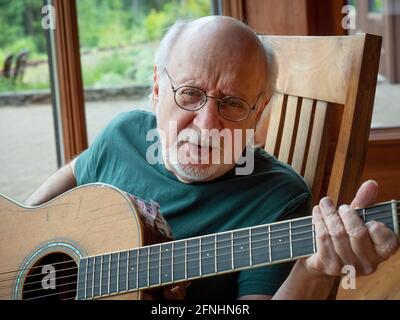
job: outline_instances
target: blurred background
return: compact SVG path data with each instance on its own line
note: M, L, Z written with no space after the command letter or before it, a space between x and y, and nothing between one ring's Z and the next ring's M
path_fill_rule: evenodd
M363 178L375 178L381 185L381 199L390 200L386 197L400 196L400 1L394 0L247 0L63 0L46 1L40 0L0 0L0 193L21 202L50 175L73 155L76 150L85 148L108 122L119 113L137 108L151 110L148 96L152 79L154 53L165 30L178 19L188 19L214 14L230 15L246 23L259 33L287 35L344 35L365 32L384 36L368 153ZM49 12L42 9L47 5L59 6L57 20L66 29L50 30L43 28L43 20ZM68 104L64 91L69 92L72 106L68 114L61 107L64 103ZM84 113L80 117L75 105L84 105ZM57 84L67 82L61 88ZM57 44L53 37L60 39Z

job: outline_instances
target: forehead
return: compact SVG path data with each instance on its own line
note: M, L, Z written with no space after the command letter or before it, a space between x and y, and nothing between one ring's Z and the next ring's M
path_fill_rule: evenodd
M265 78L265 59L262 50L256 42L252 39L246 39L242 36L235 39L227 39L218 33L208 32L199 32L195 30L190 30L183 33L176 43L169 58L168 69L172 78L179 84L183 83L203 86L207 89L228 90L247 92L252 89L256 91L260 90Z

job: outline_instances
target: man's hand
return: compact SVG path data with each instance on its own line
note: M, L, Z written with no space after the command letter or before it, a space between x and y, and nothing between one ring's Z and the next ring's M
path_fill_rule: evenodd
M375 271L378 265L395 253L399 245L397 236L388 228L382 223L374 221L370 221L364 224L357 214L354 209L366 207L375 203L378 190L378 186L375 181L369 180L362 184L350 206L346 205L340 206L338 211L334 206L333 203L329 197L322 198L318 206L313 207L313 223L315 227L317 252L313 255L303 260L302 261L306 270L312 274L318 276L340 276L343 265L351 265L355 267L357 275L367 275Z
M185 299L186 295L186 289L190 284L189 280L184 282L165 286L165 287L147 290L146 289L143 293L143 299L146 300L181 300Z

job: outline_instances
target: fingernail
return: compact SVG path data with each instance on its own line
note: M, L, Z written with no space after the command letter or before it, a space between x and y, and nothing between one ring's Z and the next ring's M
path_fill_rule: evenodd
M326 198L323 198L321 202L321 207L322 205L323 209L329 209L333 207L334 206L333 203L329 197L324 197Z
M339 211L345 211L349 209L349 206L345 204L344 204L339 207Z
M170 293L173 293L177 291L178 289L179 291L179 286L176 286L169 290Z

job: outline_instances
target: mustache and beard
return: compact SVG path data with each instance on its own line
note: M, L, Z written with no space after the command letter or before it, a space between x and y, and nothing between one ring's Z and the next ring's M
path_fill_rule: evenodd
M212 180L226 173L237 164L241 164L242 160L242 153L245 148L254 145L254 129L236 129L232 130L225 128L220 131L217 129L206 130L193 126L186 127L178 132L178 127L176 122L173 121L168 124L170 129L165 132L160 132L160 127L157 128L161 141L162 161L167 169L175 174L178 179L186 183L194 183ZM250 153L251 158L244 161L250 160L250 167L245 166L245 170L238 169L236 174L241 175L250 174L254 166L254 154ZM160 120L163 116L160 110L160 100L156 104L155 109L156 117ZM169 134L173 134L175 136L170 140Z
M179 132L176 140L167 148L163 148L163 157L177 174L186 181L195 182L205 181L214 176L224 168L226 172L233 166L232 162L227 164L220 161L225 149L225 144L216 131L211 134L202 132L200 130L191 128L185 128Z

